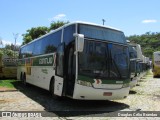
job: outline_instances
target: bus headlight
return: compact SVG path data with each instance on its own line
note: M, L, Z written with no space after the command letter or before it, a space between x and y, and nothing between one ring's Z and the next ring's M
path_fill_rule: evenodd
M124 83L122 87L123 88L129 87L129 83Z
M84 86L92 87L92 84L89 82L78 80L77 83Z

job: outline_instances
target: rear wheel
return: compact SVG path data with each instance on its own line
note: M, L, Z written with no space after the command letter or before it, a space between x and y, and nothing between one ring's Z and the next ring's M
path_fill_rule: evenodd
M26 74L24 72L24 75L22 77L22 81L25 86L27 85L26 82Z
M22 82L23 77L22 73L21 72L20 79Z

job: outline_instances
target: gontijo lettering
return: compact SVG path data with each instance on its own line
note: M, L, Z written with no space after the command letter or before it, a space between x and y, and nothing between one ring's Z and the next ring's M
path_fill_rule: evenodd
M39 64L52 64L53 60L53 58L51 57L47 58L43 58L39 59Z

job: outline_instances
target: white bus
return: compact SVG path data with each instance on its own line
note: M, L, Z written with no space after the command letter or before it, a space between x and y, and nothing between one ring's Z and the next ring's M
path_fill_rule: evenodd
M129 44L129 48L130 62L130 68L131 74L130 79L131 77L130 88L131 88L135 87L137 83L137 73L138 75L137 71L138 73L137 64L138 64L137 61L137 52L135 46L130 43Z
M66 96L74 99L87 100L106 100L121 99L126 98L129 93L130 72L129 71L129 55L127 43L123 32L119 30L113 28L89 23L79 22L74 22L63 26L54 31L39 38L25 45L20 48L19 57L19 61L17 74L17 78L22 80L25 83L29 83L47 90L51 91L52 95L56 98L62 96Z
M137 80L138 80L142 79L140 78L144 76L143 69L143 56L141 46L140 44L136 44L137 56Z
M160 75L160 51L157 51L153 53L152 65L153 77L159 77Z

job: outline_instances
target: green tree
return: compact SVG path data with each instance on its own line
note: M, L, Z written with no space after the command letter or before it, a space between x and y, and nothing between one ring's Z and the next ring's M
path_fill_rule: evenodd
M3 55L3 50L0 49L0 57L4 56Z
M5 49L16 51L19 51L20 46L16 45L16 46L12 44L10 45L11 44L6 44L5 47Z
M34 27L26 31L26 33L22 35L23 37L23 44L22 42L23 45L28 43L37 38L42 36L43 35L44 35L52 30L54 30L64 25L65 24L69 23L70 22L56 21L58 22L53 22L51 23L49 28L47 27L42 26L44 27Z
M11 58L16 57L17 58L18 57L18 53L12 50L4 48L1 48L0 51L0 57L4 56L2 55L7 55Z
M49 32L49 29L46 27L34 27L32 28L28 30L27 29L27 33L22 35L23 37L23 44L22 42L23 45L26 44L31 41Z
M6 49L3 49L3 54L6 55L7 55L12 58L13 56L14 58L14 53L16 53L12 50Z
M58 22L52 22L50 25L49 31L50 30L54 30L64 25L69 23L69 21L65 22L61 21L56 21Z
M140 44L144 55L151 58L153 53L153 52L158 51L160 51L160 46L159 48L160 44L160 33L156 32L157 33L151 32L146 32L145 34L139 35L133 35L125 38L127 39L134 43Z
M3 64L2 61L3 52L0 48L0 68L1 68Z

